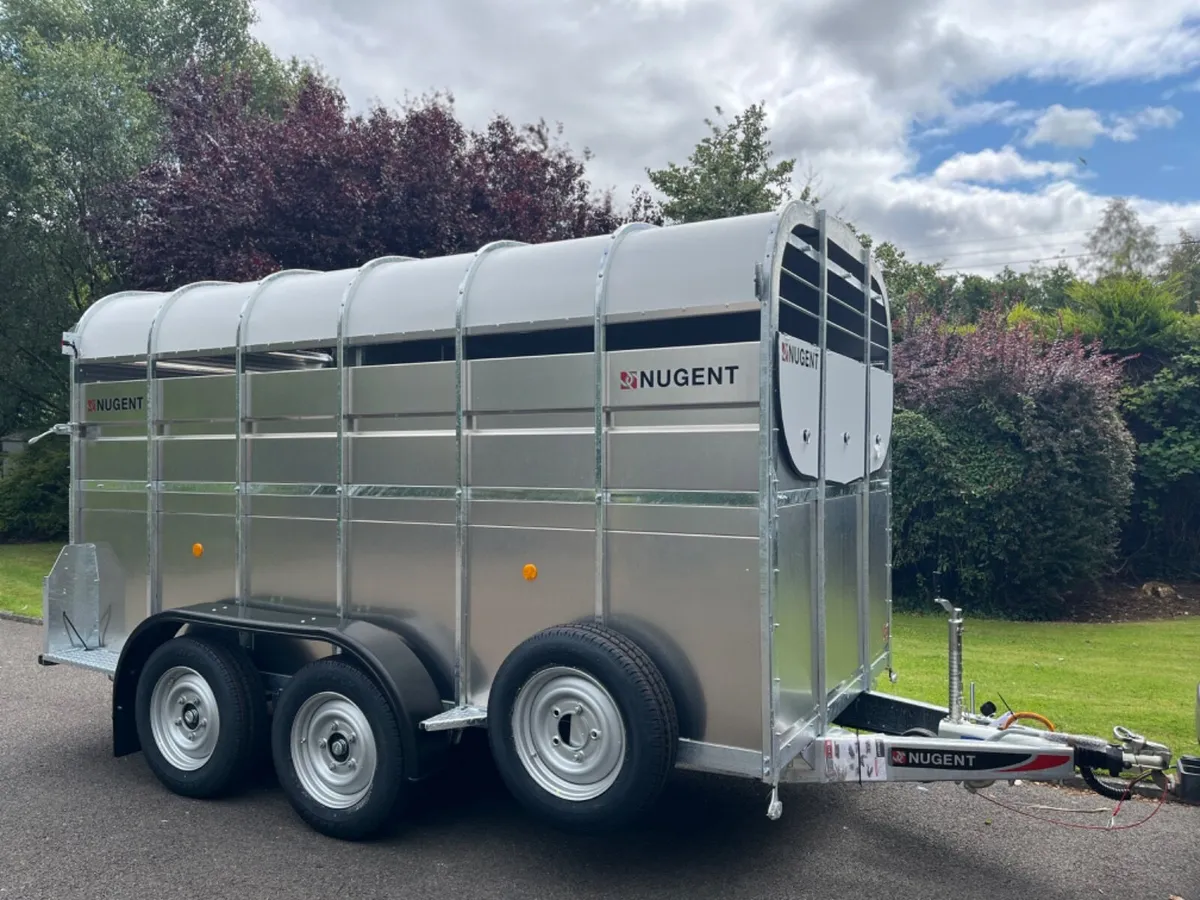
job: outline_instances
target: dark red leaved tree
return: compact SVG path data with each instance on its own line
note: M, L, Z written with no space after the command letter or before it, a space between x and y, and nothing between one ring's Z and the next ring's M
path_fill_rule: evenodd
M119 268L125 288L162 289L201 279L251 280L279 268L352 268L380 255L434 256L473 250L495 238L540 242L610 232L623 221L608 194L595 195L585 177L585 162L556 140L544 123L520 128L498 116L481 133L467 129L455 118L451 99L433 96L396 112L377 107L364 116L351 116L339 91L315 79L304 84L293 104L277 119L253 110L251 83L235 76L217 79L189 68L157 92L168 125L158 161L110 193L102 215L91 222L94 233Z

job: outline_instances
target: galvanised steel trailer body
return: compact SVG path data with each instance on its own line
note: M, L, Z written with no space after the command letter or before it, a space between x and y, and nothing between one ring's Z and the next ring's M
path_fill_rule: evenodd
M999 732L999 720L874 694L871 686L890 666L890 526L891 334L887 291L867 249L834 217L797 202L775 212L665 228L631 224L609 235L530 246L505 241L443 259L388 257L342 272L281 271L254 283L201 282L167 293L127 292L98 300L62 340L72 373L72 447L71 539L46 581L43 663L81 665L113 676L114 752L141 751L171 789L202 797L229 790L255 755L269 748L284 788L303 818L325 833L357 838L386 822L410 782L440 768L462 727L485 726L505 782L529 806L561 823L614 823L642 810L674 766L780 781L1062 777L1081 751L1022 725ZM986 753L961 749L972 727L1005 738ZM873 728L870 740L838 726Z

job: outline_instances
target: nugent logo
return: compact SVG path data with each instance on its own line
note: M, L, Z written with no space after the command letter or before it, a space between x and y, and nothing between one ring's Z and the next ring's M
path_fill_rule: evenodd
M725 385L734 385L738 365L682 367L671 369L629 370L619 372L619 386L622 391L639 389Z
M144 397L138 396L128 396L126 397L88 399L86 403L87 412L141 411Z
M927 768L961 768L970 769L975 768L977 753L969 753L931 750L931 751L896 749L892 749L892 764L899 766L909 766ZM1013 757L1006 754L1001 756L1001 764L1011 761Z
M801 346L782 341L780 347L781 361L789 364L811 369L820 369L820 357L818 351L807 346Z
M922 749L911 747L891 747L890 760L893 767L927 769L981 771L1001 770L1006 771L1043 771L1068 764L1071 759L1070 754L1050 753L1041 754L1027 749L991 750L976 750Z

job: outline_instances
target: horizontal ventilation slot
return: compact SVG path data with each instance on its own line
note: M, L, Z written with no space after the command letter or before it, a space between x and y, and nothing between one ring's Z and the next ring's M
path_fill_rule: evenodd
M606 349L611 352L615 351L756 342L760 339L759 312L751 311L613 324L606 327ZM472 360L592 353L594 348L594 328L590 325L536 331L466 336L465 357ZM386 365L424 362L453 361L455 357L455 340L451 337L369 345L361 348L363 365Z

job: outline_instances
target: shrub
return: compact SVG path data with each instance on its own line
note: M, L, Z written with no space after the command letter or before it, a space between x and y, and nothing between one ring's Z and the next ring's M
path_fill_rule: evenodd
M1131 374L1136 380L1157 371L1186 340L1190 328L1189 317L1179 311L1179 287L1177 281L1157 282L1143 276L1126 275L1104 278L1095 283L1079 281L1067 288L1068 306L1054 312L1038 312L1025 303L1015 304L1008 313L1008 323L1013 326L1026 325L1041 337L1049 339L1059 334L1078 335L1088 342L1099 342L1106 352L1125 358Z
M1200 341L1194 351L1179 355L1147 382L1125 391L1124 405L1131 429L1138 441L1133 518L1125 534L1125 549L1136 572L1147 577L1197 577L1200 573Z
M1112 559L1130 500L1134 444L1119 414L1120 365L1077 337L1044 339L1024 325L1010 326L998 310L983 315L974 329L950 329L938 315L911 308L895 358L897 413L895 445L895 555L893 560L897 602L929 606L935 570L942 575L938 586L948 597L979 612L1022 618L1042 618L1060 614L1069 591L1100 575Z
M56 541L67 539L69 519L69 443L62 438L49 438L12 457L10 471L0 482L0 542Z
M1197 358L1200 353L1200 317L1180 311L1184 295L1178 275L1159 282L1136 274L1104 278L1093 284L1078 282L1069 289L1069 306L1055 314L1043 314L1022 303L1013 307L1007 316L1010 325L1025 324L1044 337L1069 333L1100 342L1107 351L1122 358L1128 385L1123 393L1122 410L1137 447L1131 514L1120 541L1129 573L1145 578L1196 577L1200 572L1200 431L1197 414L1200 410Z

